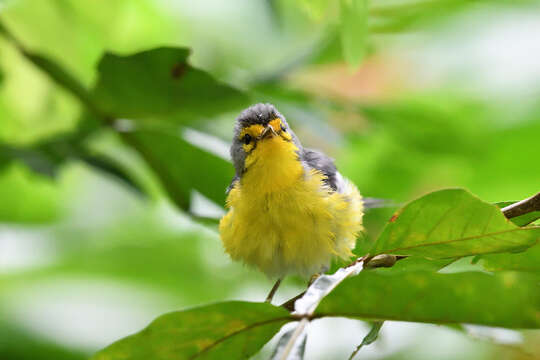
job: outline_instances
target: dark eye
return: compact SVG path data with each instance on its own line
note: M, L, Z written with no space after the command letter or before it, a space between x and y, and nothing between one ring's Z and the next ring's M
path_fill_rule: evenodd
M243 143L247 145L248 144L251 142L252 138L249 134L245 134L242 139Z
M286 128L282 123L281 125L281 129L283 132L287 132Z

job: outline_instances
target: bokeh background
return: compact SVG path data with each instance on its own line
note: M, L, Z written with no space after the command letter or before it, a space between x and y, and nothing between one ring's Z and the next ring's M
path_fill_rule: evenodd
M98 80L98 62L105 52L127 55L161 46L190 47L190 64L246 95L240 103L203 103L200 110L168 122L167 130L189 145L179 160L174 142L164 142L160 159L176 171L224 192L223 177L231 175L208 163L201 152L226 162L234 119L242 108L256 102L272 102L286 116L305 146L319 148L334 157L341 172L356 183L365 196L383 198L399 204L438 188L464 187L488 202L518 200L536 193L540 184L540 4L536 1L395 0L369 2L368 34L351 32L363 55L352 56L343 41L342 15L334 2L270 0L200 1L146 0L0 0L0 22L28 49L52 59L90 89ZM132 126L125 118L111 127L89 127L80 145L94 158L109 159L105 167L69 151L51 153L43 144L60 143L85 127L87 112L81 102L23 56L5 34L0 36L0 360L84 359L97 350L146 326L154 318L164 312L227 299L262 300L273 282L262 275L230 260L222 250L214 219L223 213L223 206L183 183L191 201L181 209L163 186L156 168L119 135ZM530 359L540 356L539 333L469 326L466 332L435 325L386 322L376 343L361 350L362 359ZM363 322L343 319L324 319L311 323L306 359L345 359L370 328ZM390 216L394 208L375 209L366 215L366 231L355 252L360 256ZM277 303L298 294L304 285L300 279L290 278L277 295ZM206 97L205 89L193 87L193 99ZM258 357L265 358L272 346L268 345Z

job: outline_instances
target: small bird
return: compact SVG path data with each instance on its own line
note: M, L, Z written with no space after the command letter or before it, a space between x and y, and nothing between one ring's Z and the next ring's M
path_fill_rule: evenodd
M283 116L273 105L260 103L252 106L242 112L236 120L232 145L230 151L236 174L227 190L227 212L220 221L219 229L224 248L231 258L257 268L277 281L266 300L270 302L281 281L286 275L294 274L309 278L327 271L333 258L347 259L352 256L358 234L362 230L363 202L358 189L338 172L332 160L321 152L303 147Z

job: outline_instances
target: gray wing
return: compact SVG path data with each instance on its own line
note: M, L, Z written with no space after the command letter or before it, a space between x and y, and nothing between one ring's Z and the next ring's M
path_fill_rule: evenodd
M301 159L310 167L318 170L325 175L325 183L336 192L338 189L338 182L341 177L338 172L333 160L321 152L315 150L309 149L304 148Z
M312 168L314 168L322 172L326 177L325 182L335 191L339 192L343 191L344 185L343 187L344 180L340 173L338 172L333 160L324 154L318 151L310 149L304 149L302 160ZM364 209L387 207L396 207L397 205L391 200L375 198L362 198Z
M239 179L239 177L235 175L230 184L226 189L225 193L228 194L229 194L229 192L233 189L236 184L236 183Z

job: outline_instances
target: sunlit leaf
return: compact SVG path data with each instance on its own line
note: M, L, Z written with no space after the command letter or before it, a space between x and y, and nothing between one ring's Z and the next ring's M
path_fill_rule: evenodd
M441 274L426 272L411 272L394 274L391 269L380 269L373 271L363 271L359 275L346 280L321 302L315 314L367 319L382 319L437 323L468 323L515 328L540 328L540 292L539 277L527 274L511 272L503 272L492 275L479 272L466 272L451 274Z
M370 251L373 255L385 253L404 255L416 255L434 259L456 257L480 254L520 250L532 245L540 238L540 228L535 227L521 228L508 221L496 206L486 203L475 197L467 191L459 189L450 189L433 192L410 203L394 214Z
M32 172L27 167L13 163L0 169L0 211L0 222L17 223L35 223L50 222L55 220L59 217L62 207L61 191L49 180Z
M324 16L328 14L329 7L332 3L331 1L323 0L299 0L299 4L310 17L315 20L321 20Z
M368 32L368 0L341 0L341 40L344 58L353 67L357 67L362 61L365 55L366 49L366 40Z
M109 346L95 355L92 360L139 359L143 360L152 359L160 360L187 359L236 359L247 358L257 352L279 329L283 325L291 319L287 311L281 308L273 306L267 303L253 303L234 301L199 307L187 310L170 313L162 316L153 321L148 327L136 334L123 339Z

